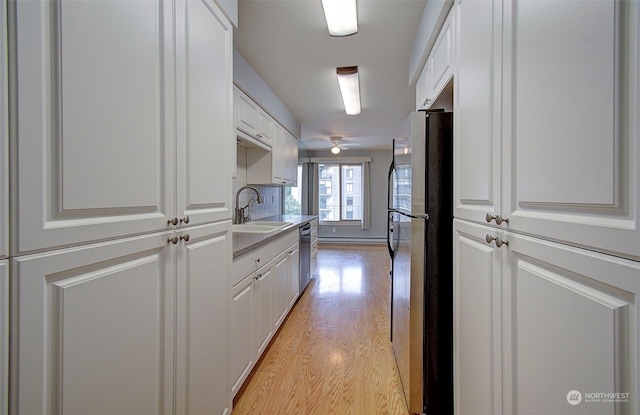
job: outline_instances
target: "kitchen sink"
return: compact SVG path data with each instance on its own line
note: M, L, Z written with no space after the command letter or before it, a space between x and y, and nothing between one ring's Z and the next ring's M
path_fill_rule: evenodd
M283 222L261 221L254 221L241 224L236 224L232 225L232 232L255 233L268 233L281 230L292 224L292 222Z

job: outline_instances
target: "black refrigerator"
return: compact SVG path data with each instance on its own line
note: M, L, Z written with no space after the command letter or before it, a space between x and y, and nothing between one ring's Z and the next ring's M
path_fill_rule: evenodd
M453 168L452 135L453 113L440 111L418 111L411 114L407 121L406 135L393 140L393 160L389 174L388 203L388 245L391 258L392 301L391 312L391 340L408 407L411 413L433 415L453 413L453 266L452 262L453 216Z

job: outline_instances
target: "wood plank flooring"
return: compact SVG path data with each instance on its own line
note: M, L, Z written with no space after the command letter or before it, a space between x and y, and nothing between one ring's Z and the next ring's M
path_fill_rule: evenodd
M390 305L389 258L385 245L320 245L318 255L318 267L311 282L283 325L243 390L236 397L233 415L282 415L286 414L325 415L372 415L377 414L408 415L389 337L390 323L389 309Z

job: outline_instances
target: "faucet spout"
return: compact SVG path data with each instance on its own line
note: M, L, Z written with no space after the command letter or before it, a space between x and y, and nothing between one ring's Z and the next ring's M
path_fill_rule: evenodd
M264 200L258 189L252 186L246 185L240 188L236 193L235 200L235 211L233 223L236 224L241 224L246 222L246 218L245 214L244 209L239 207L239 197L241 192L246 189L250 189L256 192L257 197L256 202L259 204L264 203Z

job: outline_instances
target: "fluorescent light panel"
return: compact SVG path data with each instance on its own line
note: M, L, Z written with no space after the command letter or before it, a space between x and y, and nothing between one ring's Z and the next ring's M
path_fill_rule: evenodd
M354 34L358 32L357 17L356 0L322 0L322 3L330 36L346 36Z
M337 77L345 109L347 115L357 115L361 113L361 107L359 89L359 83L358 70L357 66L352 66L350 67L343 67L337 68Z

